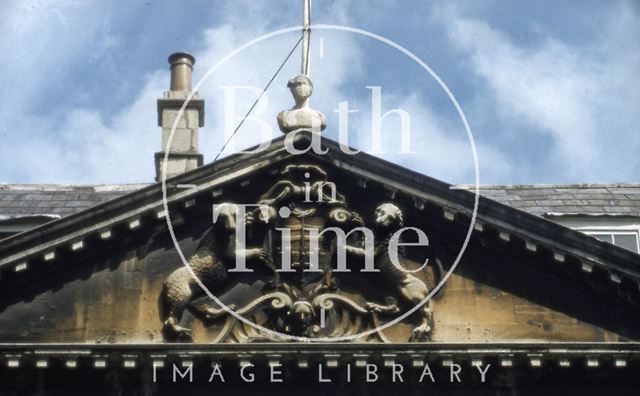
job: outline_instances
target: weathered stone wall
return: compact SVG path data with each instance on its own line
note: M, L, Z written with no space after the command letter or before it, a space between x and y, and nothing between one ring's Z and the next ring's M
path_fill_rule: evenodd
M161 323L158 310L158 299L164 278L181 263L177 255L171 249L160 248L138 258L135 251L125 255L115 270L105 269L92 274L86 279L75 279L56 290L45 291L29 301L22 301L7 307L0 315L0 341L5 342L49 342L152 343L162 342ZM441 295L432 302L435 318L433 342L566 341L618 341L626 339L614 332L583 322L573 317L459 275L454 274L448 281ZM208 343L215 335L216 331L209 331L196 320L194 326L194 341ZM408 326L401 324L384 332L392 339L401 338ZM184 251L189 252L194 246L193 240L185 240Z
M54 261L33 261L25 274L14 274L16 282L7 276L0 292L0 342L162 343L163 339L158 303L163 281L174 270L182 265L163 220L142 218L136 230L113 228L113 236L107 241L86 239L84 253L59 254ZM432 342L468 342L472 343L542 341L620 341L640 339L640 328L635 309L631 304L617 304L609 289L600 291L577 271L572 272L568 265L552 267L542 254L533 255L513 244L502 244L489 236L481 235L471 241L462 261L441 292L432 301L435 322L432 335ZM403 209L405 225L419 227L428 234L435 250L440 242L450 245L454 251L443 254L446 269L463 241L465 225L444 219L439 207L418 209L410 197L395 196L383 186L359 185L341 174L329 171L328 179L336 182L338 192L346 197L344 202L370 225L375 208L381 203L391 201ZM247 203L259 201L261 195L273 187L273 175L279 175L284 166L275 169L263 168L262 174L245 183L229 184L219 195L208 192L193 200L194 204L176 206L175 230L185 256L189 257L207 228L211 227L211 203L228 201ZM383 277L355 273L344 277L341 292L362 304L388 295L399 297ZM250 299L259 296L259 282L263 285L268 272L261 272L244 278L227 297ZM194 342L211 343L221 326L207 328L187 314L184 319L186 325L192 325ZM384 335L391 341L406 341L416 323L415 317L384 331ZM430 289L436 284L434 273L432 269L424 278Z

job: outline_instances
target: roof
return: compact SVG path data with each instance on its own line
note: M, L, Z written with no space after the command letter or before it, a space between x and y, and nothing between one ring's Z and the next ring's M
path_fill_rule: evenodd
M85 185L23 184L0 184L0 220L31 218L39 216L53 218L58 218L70 215L111 200L146 186L147 184Z
M571 185L549 184L539 185L481 185L480 190L481 195L517 209L539 216L560 215L612 216L629 216L640 217L640 184L575 184ZM52 218L64 217L119 197L150 184L73 185L33 184L0 184L0 220L13 219L36 216L48 216ZM474 190L474 185L456 185L455 189Z
M341 151L338 143L323 137L321 145L328 153L321 155L310 150L303 155L305 160L326 166L342 173L346 181L368 192L377 191L431 216L439 216L438 225L457 232L468 226L477 208L472 243L485 251L490 248L529 261L538 270L550 271L559 276L569 274L582 284L585 277L596 280L589 289L616 299L637 304L636 296L640 282L640 256L623 248L601 241L548 220L483 197L477 198L471 192L364 153L348 155ZM0 241L0 272L22 272L24 268L51 268L43 263L77 254L75 247L84 240L104 245L115 242L110 237L112 229L125 235L136 233L142 224L166 223L166 207L175 209L193 207L193 203L201 202L208 205L213 197L222 203L229 192L273 174L277 167L301 159L286 151L284 136L272 141L267 149L253 154L235 154L168 179L165 192L161 183L154 183L77 213L44 224ZM311 134L301 133L295 136L294 144L311 142ZM186 190L179 186L194 185Z
M517 209L539 216L558 215L617 216L640 216L640 184L580 184L564 185L543 184L539 185L482 185L479 194ZM472 190L474 185L461 185L456 187L462 189Z

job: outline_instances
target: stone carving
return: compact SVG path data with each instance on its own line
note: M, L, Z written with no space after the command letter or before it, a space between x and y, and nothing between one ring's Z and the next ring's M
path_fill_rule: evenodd
M330 340L339 337L346 337L379 327L381 323L379 313L372 311L353 299L338 293L324 292L317 295L311 300L309 295L302 294L298 289L291 289L285 285L282 290L269 292L236 311L237 314L254 319L261 317L256 312L265 314L268 319L259 324L281 333L301 337L305 339L321 338ZM249 325L240 322L229 315L213 343L239 343L288 341L289 339L278 334L260 331ZM389 342L385 335L381 332L375 330L374 334L360 337L355 341L364 342ZM387 313L398 313L399 309L394 299L388 296L387 301L389 308ZM325 311L328 323L323 329L319 319L321 311Z
M195 276L199 279L214 293L222 291L229 283L229 269L235 265L236 254L243 254L248 262L255 261L266 264L267 260L265 252L261 249L251 249L239 250L235 249L236 207L232 204L223 204L220 209L219 219L212 227L207 230L198 245L194 254L189 258L188 263ZM216 310L209 307L203 309L189 304L199 297L203 296L204 292L186 267L182 266L169 275L164 282L160 302L160 311L164 326L163 333L166 340L190 340L190 329L178 325L185 309L199 309L198 315L211 319L224 313L224 310Z
M389 254L389 240L393 234L404 226L402 211L392 203L385 203L378 206L375 211L376 246L374 260L376 266L396 288L406 302L413 305L420 303L428 296L429 291L425 283L415 276L397 267L391 262ZM421 307L422 321L412 332L412 341L427 341L432 330L433 316L429 300ZM351 256L364 259L365 252L362 248L348 247ZM384 312L389 308L370 302L366 304L367 308L377 312Z
M389 242L392 235L404 225L402 210L392 203L381 204L375 210L371 227L367 227L361 215L349 207L345 198L329 180L326 171L315 165L297 164L286 166L281 173L282 178L258 199L261 207L247 214L246 220L249 248L235 253L245 255L248 261L274 269L273 281L259 283L259 295L229 306L237 314L265 328L284 334L311 339L345 337L369 331L368 335L356 340L363 342L389 342L387 336L376 329L384 322L421 302L429 292L424 280L395 266L389 257ZM163 319L166 339L190 341L190 329L179 325L182 313L186 309L211 328L217 329L214 342L245 342L284 341L283 337L271 332L261 331L237 319L210 301L198 304L193 300L202 294L186 268L179 268L167 278L161 299L165 307ZM194 272L215 293L224 293L230 286L227 270L235 264L234 250L235 226L233 205L228 205L228 209L205 235L189 262ZM368 278L356 278L366 259L363 232L348 233L356 227L372 228L375 239L373 263L380 273ZM415 326L405 340L418 342L430 340L433 323L432 306L427 302L419 311L420 322ZM338 253L338 228L347 235L344 246L348 268L355 271L347 275L335 272ZM404 257L401 249L398 256L403 264Z
M279 127L284 134L295 130L302 129L320 132L326 128L327 121L325 116L319 111L310 108L308 102L309 97L313 94L313 84L308 76L301 74L288 81L287 87L290 89L295 101L295 105L292 109L283 111L278 114L277 119Z

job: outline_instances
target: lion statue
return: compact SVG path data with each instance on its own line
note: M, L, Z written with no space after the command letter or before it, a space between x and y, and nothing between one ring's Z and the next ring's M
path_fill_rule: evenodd
M230 204L221 204L218 219L213 226L208 229L197 246L195 253L187 260L193 275L186 266L182 266L174 271L165 279L159 301L160 315L163 322L163 334L166 340L170 341L179 340L191 341L191 329L179 325L184 311L188 309L197 316L211 319L227 311L223 309L216 310L212 307L203 308L192 305L193 301L204 295L204 290L195 279L199 280L213 293L219 292L229 285L230 277L229 270L235 266L236 255L243 254L248 263L254 262L267 263L268 259L263 249L252 249L236 250L235 245L235 239L237 206ZM250 225L252 219L242 219Z
M420 303L429 295L429 290L426 284L416 276L394 265L389 256L389 242L392 235L399 230L404 227L403 213L397 206L391 203L383 203L376 208L374 214L374 225L376 237L376 244L374 252L374 259L375 267L393 284L406 303L415 305ZM429 300L421 307L421 323L412 330L411 341L428 341L432 330L433 314ZM366 253L364 249L349 246L348 251L351 256L357 256L362 259ZM374 303L367 303L367 308L372 311L379 312L386 312L388 307ZM402 257L402 250L399 251L400 257Z

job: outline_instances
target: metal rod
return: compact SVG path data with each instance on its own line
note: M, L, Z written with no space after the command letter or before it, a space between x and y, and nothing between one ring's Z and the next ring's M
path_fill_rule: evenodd
M303 32L302 55L302 59L301 74L309 76L309 63L310 31L310 20L311 4L311 0L304 0L303 25Z

